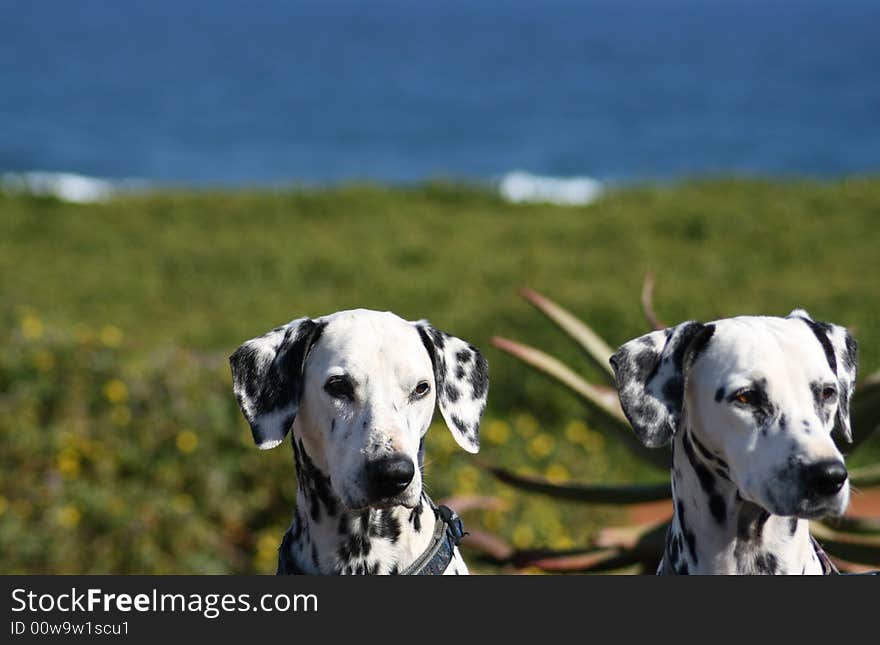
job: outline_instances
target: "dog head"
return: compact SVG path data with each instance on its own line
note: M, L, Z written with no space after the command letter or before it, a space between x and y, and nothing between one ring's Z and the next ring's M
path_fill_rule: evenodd
M845 439L851 441L849 402L855 383L857 364L857 343L843 327L814 321L804 310L796 310L786 318L764 317L740 317L707 323L688 322L663 331L653 332L623 345L611 359L623 410L642 442L653 447L664 445L685 422L702 445L728 466L730 478L737 486L742 497L777 515L808 517L842 513L848 503L849 489L843 457L830 437L836 422Z
M301 318L244 343L230 358L235 396L260 448L267 449L280 444L292 426L313 464L329 477L333 492L350 509L399 505L416 506L422 490L423 441L437 403L456 442L465 450L475 454L479 448L479 425L488 393L488 363L481 353L468 343L437 330L425 321L408 322L389 312L351 310L315 319Z

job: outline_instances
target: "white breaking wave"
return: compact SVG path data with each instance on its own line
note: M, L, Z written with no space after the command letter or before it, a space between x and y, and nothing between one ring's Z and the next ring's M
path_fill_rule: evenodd
M64 201L78 203L93 203L106 201L120 195L145 191L151 187L147 181L133 179L113 180L66 172L30 171L15 173L9 172L0 174L0 190L11 193L24 193L38 196L53 197ZM584 205L594 201L604 193L604 184L600 181L586 176L564 177L541 176L522 171L512 171L502 176L498 182L498 190L503 199L515 203L548 203L571 206Z
M503 176L499 183L499 192L503 199L515 203L548 203L571 206L588 204L594 201L602 194L604 187L601 181L588 177L574 177L564 178L535 175L524 171L513 171Z
M65 201L79 203L91 203L105 201L121 193L146 188L146 183L136 180L126 180L116 181L92 177L73 173L37 171L18 173L5 173L0 176L0 189L12 193L25 193L40 196L53 197Z

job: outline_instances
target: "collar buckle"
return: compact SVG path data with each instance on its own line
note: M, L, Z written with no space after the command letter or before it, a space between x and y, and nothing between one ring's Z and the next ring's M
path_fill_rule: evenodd
M464 529L462 519L451 509L444 505L437 505L438 513L441 520L446 524L447 532L450 538L456 546L460 545L462 538L468 534Z

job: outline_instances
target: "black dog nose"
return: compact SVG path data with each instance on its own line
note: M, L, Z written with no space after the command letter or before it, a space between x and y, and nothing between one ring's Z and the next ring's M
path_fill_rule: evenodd
M804 482L809 493L821 495L831 495L840 491L848 477L847 470L842 462L835 460L825 460L804 467L803 474Z
M368 462L366 466L366 474L369 495L374 499L381 499L391 497L398 494L404 490L412 480L415 473L415 467L411 459L403 455L392 455L392 456Z

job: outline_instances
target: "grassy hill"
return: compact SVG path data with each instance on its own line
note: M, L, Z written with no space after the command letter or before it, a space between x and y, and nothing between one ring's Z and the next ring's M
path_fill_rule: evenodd
M579 351L515 295L520 286L530 286L573 310L615 346L645 329L637 298L646 270L655 272L657 313L668 323L749 313L786 314L795 307L806 307L814 317L851 326L860 340L862 374L880 369L880 251L880 179L856 178L838 182L719 180L617 189L590 206L511 205L478 188L441 183L403 189L359 185L297 192L163 192L86 206L0 193L0 263L3 334L0 367L0 566L5 571L268 571L292 504L294 487L289 450L260 453L249 447L245 426L232 399L225 357L242 341L296 317L356 307L389 309L411 319L422 318L485 349L491 365L492 381L484 459L526 471L588 481L664 478L634 465L614 442L586 424L578 401L488 345L490 336L501 335L539 346L572 363L581 364ZM576 507L560 513L539 498L517 495L487 479L464 453L456 453L440 423L432 432L429 455L436 453L428 478L434 495L490 491L508 498L510 510L475 513L470 522L501 532L520 545L577 543L593 526L616 519L613 510Z

